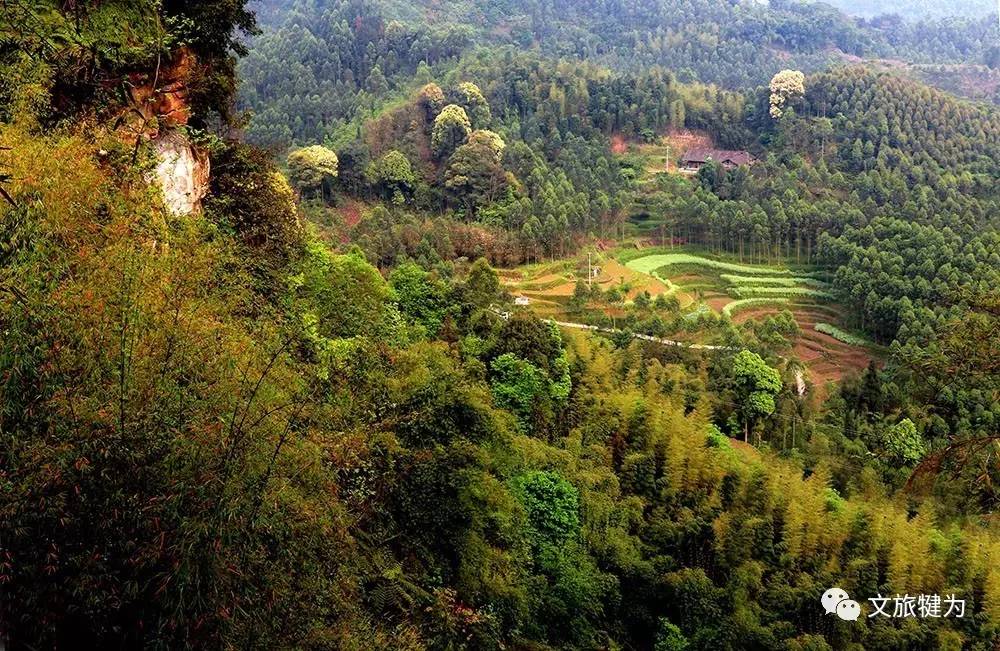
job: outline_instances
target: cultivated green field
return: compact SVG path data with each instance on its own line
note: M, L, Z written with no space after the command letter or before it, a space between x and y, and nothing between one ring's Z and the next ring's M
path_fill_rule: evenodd
M845 344L863 347L872 346L872 342L861 336L847 332L827 323L818 323L813 327L816 331L830 336Z
M821 290L805 287L731 287L727 288L727 292L734 297L741 299L759 297L811 298L832 300L834 297L829 293Z
M814 278L797 276L795 277L770 277L746 276L727 274L720 274L720 277L731 285L742 287L767 286L794 287L800 285L805 285L820 288L829 287L828 283Z
M791 275L791 271L787 269L763 266L754 266L718 261L691 254L677 253L669 253L665 254L654 254L637 258L626 263L627 267L642 273L650 274L654 271L660 271L661 275L665 275L665 270L671 267L704 267L716 271L748 275Z

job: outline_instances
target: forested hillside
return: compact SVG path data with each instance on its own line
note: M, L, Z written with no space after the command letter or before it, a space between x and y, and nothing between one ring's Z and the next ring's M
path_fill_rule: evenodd
M714 0L659 0L649 3L553 1L537 2L497 2L481 0L449 1L447 11L435 3L362 0L327 0L276 5L265 1L258 6L271 20L242 65L243 103L259 116L248 132L251 139L267 144L310 141L330 137L339 140L341 130L376 104L389 103L452 67L459 56L478 45L508 44L552 57L573 57L616 70L643 71L654 65L668 67L681 82L699 81L734 89L764 85L779 70L790 67L810 72L853 58L893 58L918 63L1000 65L1000 36L996 16L980 15L967 19L913 23L890 17L862 24L825 5L794 2L725 2Z
M0 10L0 649L421 649L904 650L992 651L1000 646L1000 364L1000 113L864 65L826 69L831 47L857 54L915 52L944 22L877 32L824 6L719 2L260 2L258 18L239 0L7 0ZM894 616L897 596L937 595L964 609ZM858 600L856 620L824 610L823 595L834 587ZM940 57L978 57L987 42L973 36ZM872 610L877 597L889 598L889 615Z

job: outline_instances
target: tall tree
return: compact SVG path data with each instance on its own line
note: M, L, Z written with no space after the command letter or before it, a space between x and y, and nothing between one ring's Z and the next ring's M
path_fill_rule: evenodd
M749 442L749 434L760 418L771 415L775 409L775 396L780 392L782 385L780 374L777 370L769 366L758 354L744 349L733 358L731 371L738 400L745 442Z
M440 114L435 118L432 130L431 144L433 152L438 159L444 159L451 155L459 146L465 142L471 132L471 124L465 110L459 106L452 103L443 108Z
M287 158L290 180L302 193L322 193L325 197L328 191L329 182L337 176L339 163L336 153L321 145L313 145L293 151Z

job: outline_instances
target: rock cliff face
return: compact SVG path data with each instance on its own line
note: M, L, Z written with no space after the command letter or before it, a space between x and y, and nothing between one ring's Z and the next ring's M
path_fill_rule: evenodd
M161 188L167 208L176 215L189 214L201 210L201 201L208 192L210 176L210 162L207 154L192 144L183 132L171 129L162 132L151 141L159 161L154 172L154 179Z
M159 128L171 128L186 125L191 116L189 101L189 88L198 68L198 61L189 48L180 46L163 66L154 72L146 71L132 75L130 79L130 88L132 104L144 118L144 126L154 132Z
M191 113L188 101L189 83L197 68L197 60L188 48L180 47L162 68L153 73L137 73L131 80L132 105L142 121L133 127L134 136L151 142L159 162L149 179L161 188L167 208L174 214L181 215L198 211L208 190L210 174L210 163L207 154L191 142L182 129L188 122Z

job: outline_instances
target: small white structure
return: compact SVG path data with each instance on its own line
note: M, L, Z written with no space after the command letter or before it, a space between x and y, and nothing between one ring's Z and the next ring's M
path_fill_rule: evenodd
M530 302L529 298L524 296L517 296L514 300L515 306L529 306Z

